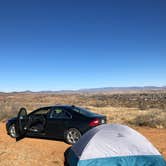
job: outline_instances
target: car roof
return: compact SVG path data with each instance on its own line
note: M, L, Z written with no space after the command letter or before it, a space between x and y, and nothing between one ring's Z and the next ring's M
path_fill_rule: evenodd
M56 104L58 105L54 105L42 107L39 108L44 108L57 107L67 107L65 108L77 107L74 105L66 105Z

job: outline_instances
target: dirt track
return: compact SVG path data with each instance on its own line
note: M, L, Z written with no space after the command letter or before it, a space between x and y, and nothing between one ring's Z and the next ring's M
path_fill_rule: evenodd
M18 142L6 135L5 127L5 123L0 123L0 165L3 166L22 166L20 165L29 166L59 166L63 166L63 161L64 151L70 146L63 142L57 141L39 139L25 138ZM136 129L148 138L159 150L165 157L166 159L166 129L161 129L141 128L136 128Z

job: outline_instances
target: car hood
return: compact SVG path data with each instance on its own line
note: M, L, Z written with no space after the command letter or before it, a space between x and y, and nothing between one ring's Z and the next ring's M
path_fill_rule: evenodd
M17 119L17 117L15 117L8 119L7 122L16 121Z

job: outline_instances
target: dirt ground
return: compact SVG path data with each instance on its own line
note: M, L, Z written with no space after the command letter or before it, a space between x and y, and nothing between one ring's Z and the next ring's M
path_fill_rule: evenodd
M37 139L29 138L25 138L17 142L13 139L9 137L6 133L5 127L5 123L0 123L0 165L3 166L18 166L22 165L27 166L48 166L63 166L64 155L64 151L70 146L66 144L66 143L58 141L51 140ZM134 129L136 129L149 139L159 150L166 159L166 129L156 129L140 127L138 127Z

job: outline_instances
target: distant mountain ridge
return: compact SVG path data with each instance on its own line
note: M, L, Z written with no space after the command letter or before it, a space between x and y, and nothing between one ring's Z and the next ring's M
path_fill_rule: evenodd
M153 86L146 86L142 87L136 86L132 86L134 87L108 87L98 88L84 89L78 90L81 91L124 91L137 90L135 91L140 90L166 90L166 86L161 87Z
M82 89L74 90L60 90L54 91L50 90L42 91L31 91L29 90L17 92L18 91L8 92L11 93L28 93L26 94L31 93L43 93L47 94L50 93L48 94L55 93L94 93L111 92L115 92L132 91L155 91L160 90L158 91L165 90L166 90L166 86L159 87L155 86L142 86L144 87L138 86L133 86L129 87L109 87L93 88ZM4 92L0 92L1 93L6 93Z

